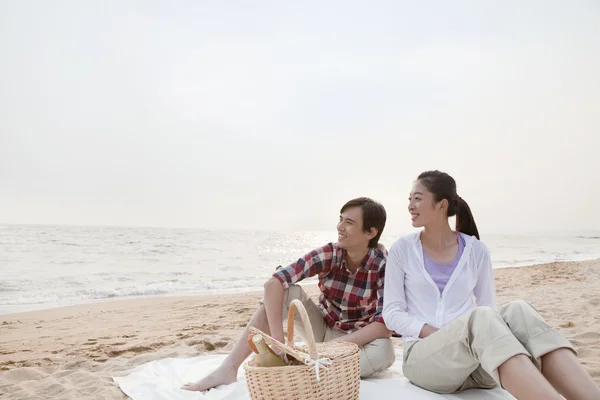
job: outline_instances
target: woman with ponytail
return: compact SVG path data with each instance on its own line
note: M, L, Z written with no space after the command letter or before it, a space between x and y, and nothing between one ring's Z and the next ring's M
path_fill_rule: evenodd
M419 175L412 188L408 206L413 226L424 229L396 241L389 251L385 276L383 317L388 328L403 336L404 351L403 368L404 374L413 384L437 393L455 393L471 388L490 388L500 385L518 399L564 399L600 399L600 389L578 362L574 348L567 339L548 325L532 306L523 301L515 301L496 309L494 281L488 248L480 241L479 233L469 206L457 193L455 180L447 174L439 171L428 171ZM451 229L448 218L456 215L456 230Z

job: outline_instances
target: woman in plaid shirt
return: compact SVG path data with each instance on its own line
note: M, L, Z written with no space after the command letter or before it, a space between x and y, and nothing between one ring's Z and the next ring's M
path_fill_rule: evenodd
M289 306L294 298L302 301L309 315L316 342L341 341L357 343L361 349L360 361L361 377L366 377L386 369L395 361L395 354L390 338L392 332L386 328L382 317L384 277L387 251L378 242L385 226L386 212L382 205L368 198L359 198L348 201L341 209L338 227L338 241L316 249L284 268L280 267L264 285L264 298L232 351L217 369L196 383L183 385L182 390L204 391L220 385L236 382L238 368L252 352L246 341L252 325L284 343L283 321L287 314ZM317 305L296 282L317 275L320 293ZM296 313L298 333L305 338L300 317Z

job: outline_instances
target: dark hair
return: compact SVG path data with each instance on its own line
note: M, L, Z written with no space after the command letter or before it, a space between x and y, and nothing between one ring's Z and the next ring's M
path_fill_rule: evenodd
M455 180L449 174L436 170L432 171L427 171L422 173L418 176L417 180L430 191L433 195L435 202L438 202L444 199L448 200L448 217L456 216L456 230L463 233L473 236L480 240L479 233L471 211L468 205L457 193Z
M341 208L340 213L342 213L347 209L353 207L360 207L362 210L363 224L362 228L363 232L368 232L373 228L377 229L377 235L369 241L369 247L374 248L378 247L378 242L384 229L387 217L385 209L383 205L367 197L359 197L349 201Z

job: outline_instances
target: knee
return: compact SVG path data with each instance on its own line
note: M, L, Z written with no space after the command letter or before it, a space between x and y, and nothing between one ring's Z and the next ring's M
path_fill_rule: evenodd
M287 296L291 299L300 299L302 294L303 290L299 285L293 284L284 290L284 300Z
M489 320L496 319L499 317L497 311L494 309L490 307L486 306L477 306L471 313L471 319L484 320Z
M523 310L530 311L534 310L532 306L527 302L524 300L518 299L520 300L515 300L508 303L504 306L503 305L502 310L512 311L519 310Z
M505 320L509 319L513 319L517 316L526 316L537 313L533 307L527 302L523 300L515 300L508 303L500 308L500 313Z
M392 341L386 338L387 339L377 339L370 343L364 346L361 352L361 377L364 378L376 373L381 372L392 366L395 361L395 352Z

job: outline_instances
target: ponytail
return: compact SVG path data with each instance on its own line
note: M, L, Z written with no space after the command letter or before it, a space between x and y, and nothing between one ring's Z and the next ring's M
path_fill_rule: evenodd
M433 194L434 202L439 202L446 198L448 204L447 217L456 216L456 231L461 232L480 239L479 233L469 206L461 197L457 195L455 180L449 174L436 170L423 172L416 179L428 189Z
M462 198L457 196L456 219L456 225L455 227L456 231L464 233L471 236L474 236L478 239L480 239L479 233L470 208L467 203Z

